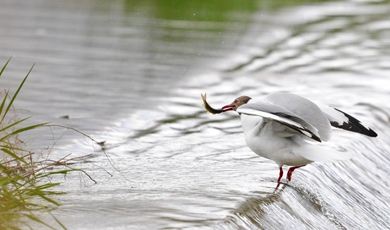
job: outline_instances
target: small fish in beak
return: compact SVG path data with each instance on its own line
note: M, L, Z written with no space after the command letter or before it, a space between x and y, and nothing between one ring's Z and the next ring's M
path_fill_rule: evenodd
M215 109L210 106L206 100L206 94L201 94L201 96L203 103L204 108L210 113L216 115L214 114L218 114L224 112L225 112L225 110L221 108L222 109Z

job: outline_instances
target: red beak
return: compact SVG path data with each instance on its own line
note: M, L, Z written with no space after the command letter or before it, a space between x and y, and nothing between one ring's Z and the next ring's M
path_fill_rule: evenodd
M234 110L235 109L235 105L229 105L231 104L227 105L226 105L222 107L223 112L228 112L226 111Z

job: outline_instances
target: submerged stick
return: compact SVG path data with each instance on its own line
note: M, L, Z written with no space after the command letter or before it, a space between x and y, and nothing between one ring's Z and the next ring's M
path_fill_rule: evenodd
M210 113L213 114L218 114L224 112L222 108L220 109L215 109L210 106L206 100L206 94L201 94L201 96L203 103L204 108Z

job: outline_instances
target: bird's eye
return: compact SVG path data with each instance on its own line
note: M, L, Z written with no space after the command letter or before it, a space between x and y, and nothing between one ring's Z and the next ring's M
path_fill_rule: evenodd
M239 103L241 101L239 99L235 99L235 103Z

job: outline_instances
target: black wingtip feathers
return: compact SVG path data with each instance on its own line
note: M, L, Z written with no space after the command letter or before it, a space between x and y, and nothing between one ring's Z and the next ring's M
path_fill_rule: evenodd
M352 116L336 108L334 109L342 113L348 118L348 122L344 122L343 124L340 124L336 122L331 122L331 125L335 127L340 128L345 130L363 134L364 135L371 137L376 137L378 136L376 132L370 128L362 125L361 122Z

